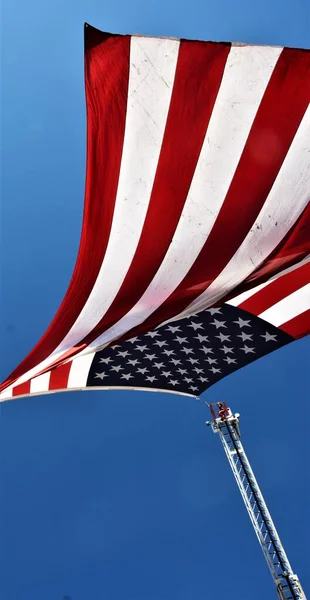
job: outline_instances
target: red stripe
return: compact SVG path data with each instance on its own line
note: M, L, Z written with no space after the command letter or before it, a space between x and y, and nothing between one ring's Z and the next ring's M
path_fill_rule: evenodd
M254 284L250 287L255 287L260 284L265 282L274 274L278 273L302 260L310 254L310 202L299 218L285 237L278 246L260 266L254 271L233 295L235 296L249 288L248 283Z
M297 339L305 336L310 333L310 309L309 309L292 319L281 325L279 328L292 336Z
M49 383L49 390L61 389L65 389L67 386L72 362L69 362L51 370L50 378Z
M180 313L204 291L221 272L238 249L251 228L264 204L299 126L309 103L310 61L309 53L285 48L280 56L272 75L259 108L238 166L223 206L209 237L189 273L165 303L145 321L142 327L134 328L135 332L150 330L171 317Z
M12 393L13 397L18 396L25 395L30 393L30 382L28 379L28 381L16 386L12 388Z
M239 307L253 314L258 315L300 288L310 282L310 263L309 263L297 268L289 273L280 277L272 282L239 305Z
M279 274L286 269L297 264L307 257L310 253L310 204L309 204L292 227L288 233L278 246L260 266L245 280L230 293L225 299L226 302L242 293L268 281L274 275ZM220 305L224 302L221 300Z
M120 168L125 126L129 72L130 36L108 36L88 26L85 31L85 76L87 111L87 157L85 202L83 224L80 246L76 264L69 288L57 314L45 334L31 352L0 387L0 391L19 377L49 356L62 340L75 322L90 294L100 269L108 242L113 215ZM101 44L97 38L101 34Z

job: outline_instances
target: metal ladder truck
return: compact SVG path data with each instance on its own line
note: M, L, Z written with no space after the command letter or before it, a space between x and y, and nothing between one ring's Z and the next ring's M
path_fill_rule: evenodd
M240 440L239 413L233 414L225 402L219 402L215 404L208 404L213 419L205 423L212 428L213 432L219 434L220 439L247 509L250 518L276 587L279 600L307 600L302 588L299 579L292 569L275 527L260 489Z

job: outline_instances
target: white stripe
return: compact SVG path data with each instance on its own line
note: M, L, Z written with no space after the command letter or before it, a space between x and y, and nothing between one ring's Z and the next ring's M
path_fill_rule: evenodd
M310 283L297 290L259 315L260 318L276 326L283 324L304 312L310 308Z
M241 156L253 121L281 50L276 48L243 47L245 48L232 48L228 56L221 85L211 117L200 156L185 205L176 230L166 255L157 273L146 291L135 306L116 324L91 343L88 348L95 348L104 344L144 321L148 317L166 300L184 278L202 249L219 213Z
M138 244L148 208L163 139L171 97L178 56L179 41L149 38L131 38L129 89L123 152L115 207L110 237L104 259L94 287L76 322L55 352L62 351L72 347L87 335L97 324L109 308L117 294L129 269Z
M278 274L274 276L266 282L255 287L233 298L226 303L236 307L241 305L246 300L251 297L265 287L281 277L299 268L310 261L310 256L308 256L298 263L284 270Z
M7 400L13 397L13 386L11 386L0 392L0 402Z
M132 37L131 41L130 60L130 69L124 143L117 194L111 232L105 256L94 287L78 318L69 332L50 356L19 379L18 383L28 380L41 370L46 368L66 351L83 339L97 324L108 309L118 292L129 268L138 244L148 207L162 143L172 91L179 49L179 41L172 40Z
M232 299L226 303L236 307L243 303L246 300L251 297L265 287L271 283L277 277L275 277L270 280L257 286L256 287L246 291Z
M92 361L94 357L94 352L89 354L76 358L72 361L70 370L68 380L67 388L81 388L86 387L87 380Z
M30 381L30 393L43 393L47 391L48 391L49 387L50 375L50 371L36 377Z
M308 107L268 197L254 224L236 253L221 273L213 282L188 308L175 319L186 316L207 308L219 301L246 278L263 262L282 240L296 221L309 202L310 171L309 156L310 122L310 111Z

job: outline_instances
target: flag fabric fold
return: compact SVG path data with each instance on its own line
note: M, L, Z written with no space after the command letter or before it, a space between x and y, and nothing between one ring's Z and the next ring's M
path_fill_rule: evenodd
M215 307L170 322L144 334L133 335L128 339L118 339L114 344L95 352L81 352L79 356L23 383L4 390L0 395L0 401L26 396L61 391L70 391L88 389L139 389L177 393L196 397L224 377L291 342L310 333L310 256L296 266L288 269L268 282L239 295L220 307Z
M173 362L164 349L187 370L183 360L188 362L191 382L171 383L169 389L195 395L233 370L277 347L309 332L310 177L309 152L310 128L310 51L304 50L106 34L86 25L85 32L85 79L87 114L87 158L84 218L79 252L70 285L56 316L38 344L0 387L2 399L33 393L98 386L131 386L165 388L161 369L172 372L171 381L177 381ZM186 358L187 341L180 349L168 326L180 327L180 338L187 338L192 353ZM83 360L85 380L73 388L73 374ZM203 352L198 335L210 338L212 352L202 360ZM143 359L129 340L137 337L148 347ZM115 343L130 354L120 356L119 372L112 368L116 366ZM225 355L220 336L231 336L232 350ZM131 354L143 366L129 370L125 361ZM190 357L209 372L195 376ZM252 336L254 351L242 350L239 341L252 348L242 334ZM195 337L190 336L190 320L200 326ZM148 368L147 363L153 360L165 367ZM238 319L251 322L238 330ZM211 317L226 324L218 327L210 321ZM148 350L155 359L145 358Z

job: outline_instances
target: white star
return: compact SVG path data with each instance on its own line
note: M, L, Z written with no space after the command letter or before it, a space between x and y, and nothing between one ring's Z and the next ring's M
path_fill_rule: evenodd
M180 331L180 326L175 326L169 325L167 328L170 332L174 334L175 333Z
M210 365L215 364L217 364L217 359L213 359L209 357L206 359L205 359Z
M208 378L200 376L198 379L202 382L208 382L209 381Z
M100 378L102 380L106 377L110 376L104 372L100 373L96 373L95 376L96 378Z
M193 370L196 371L197 374L202 373L203 373L203 369L201 369L196 367L195 366Z
M109 357L105 358L100 358L100 363L110 364L108 363L112 362L114 362L112 361L114 360Z
M181 360L177 359L174 359L174 358L169 361L169 362L174 364L175 366L179 364L181 364Z
M245 352L245 354L251 353L255 353L255 349L251 347L246 346L245 344L244 347L240 348Z
M222 343L226 341L229 341L230 343L230 335L226 335L220 332L219 335L218 335L214 337L219 338Z
M186 336L185 338L184 336L183 338L178 336L173 340L176 342L181 343L179 344L188 343L187 340Z
M121 378L124 379L128 380L127 381L132 378L134 377L129 373L130 374L121 374Z
M159 369L163 367L164 367L164 363L160 362L161 363L154 363L154 364L153 366Z
M149 369L145 368L139 368L138 367L137 372L140 373L144 375L145 373L149 371Z
M158 345L160 347L167 345L168 345L166 341L164 341L156 340L154 344L154 345Z
M204 342L208 342L209 340L208 341L208 336L203 336L200 334L199 334L193 339L198 339L200 343Z
M248 341L252 341L253 334L246 334L245 332L241 332L243 333L237 335L237 337L241 337L243 342Z
M219 349L225 353L225 355L229 353L233 353L234 351L232 347L228 347L224 345L223 348L221 348Z
M150 331L152 332L149 332L145 335L151 336L149 337L153 338L157 336L160 335L159 332L155 331Z
M118 366L112 366L111 369L113 371L120 372L118 371L123 370L123 367L120 365L116 365Z
M186 355L189 354L193 354L193 350L190 348L185 348L187 347L183 348L180 350L186 354Z
M135 349L136 350L140 350L138 351L145 352L143 351L148 350L148 347L145 345L141 346L143 345L139 346L141 345L137 345Z
M222 314L221 311L221 309L217 308L209 308L211 309L206 309L206 312L208 312L212 315L217 314Z
M202 323L196 323L192 321L188 326L193 328L196 332L197 329L203 329L203 327Z
M183 375L184 374L188 372L187 369L182 369L181 368L177 369L178 372Z
M164 353L168 356L169 356L175 353L174 350L170 350L164 349L163 352Z
M198 359L194 359L190 357L190 358L186 360L192 364L194 364L199 363Z
M128 342L134 343L140 340L139 339L136 335L136 337L134 337L128 340Z
M185 381L188 383L192 383L193 381L193 379L191 378L185 377L184 380Z
M198 389L198 387L194 386L190 386L190 389L193 391L197 391Z
M212 366L209 370L213 372L214 374L219 373L221 373L221 370L217 368L213 367Z
M145 357L146 359L153 360L157 358L155 354L146 354Z
M214 352L213 351L212 348L208 348L204 346L201 348L199 349L204 352L205 354L209 354Z
M241 328L244 326L248 326L251 327L250 322L250 320L245 320L240 317L239 317L237 321L232 321L235 323Z
M221 327L222 327L226 328L227 326L225 325L226 321L220 321L216 319L213 319L215 320L211 323L210 324L215 326L216 328L217 329Z
M169 379L168 384L174 385L172 386L179 385L179 382L176 380L170 380Z
M111 346L111 349L114 349L118 347L121 347L121 345L120 345L114 344L116 345Z
M130 359L132 360L128 360L127 363L128 364L133 365L131 366L136 366L137 364L141 364L139 363L141 362L136 359Z
M146 379L146 381L150 381L152 383L156 380L158 379L154 376L147 376Z
M164 371L160 374L166 377L168 377L172 376L172 373L169 371Z
M126 350L124 351L118 351L117 356L122 356L120 357L126 358L126 356L132 354Z
M277 341L277 335L272 335L267 332L263 335L261 335L259 336L265 339L265 342L272 341Z
M228 357L227 357L222 360L224 360L229 364L235 364L237 363L236 359Z

